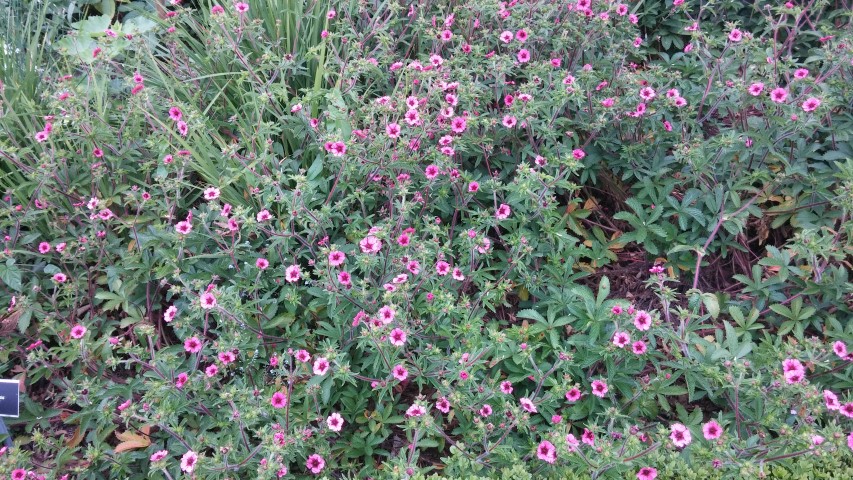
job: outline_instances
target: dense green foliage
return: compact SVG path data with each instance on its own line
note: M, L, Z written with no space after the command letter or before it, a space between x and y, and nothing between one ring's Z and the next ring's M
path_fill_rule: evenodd
M849 478L853 469L853 289L849 280L853 226L853 38L849 5L840 0L778 5L745 2L433 1L350 1L250 0L245 3L130 1L1 0L6 36L0 59L0 233L5 237L0 269L0 376L22 380L23 416L11 421L16 447L0 452L0 476L52 478L273 478L317 475L332 478Z

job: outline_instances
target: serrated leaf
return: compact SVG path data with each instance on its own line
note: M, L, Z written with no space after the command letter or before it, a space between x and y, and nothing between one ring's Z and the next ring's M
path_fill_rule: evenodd
M127 451L146 448L152 444L149 436L150 432L150 427L146 425L140 428L142 435L136 433L131 431L121 432L116 432L116 437L121 441L115 448L115 453L121 453Z
M15 264L13 258L9 258L4 264L0 264L0 279L11 289L17 291L21 291L22 287L22 272Z

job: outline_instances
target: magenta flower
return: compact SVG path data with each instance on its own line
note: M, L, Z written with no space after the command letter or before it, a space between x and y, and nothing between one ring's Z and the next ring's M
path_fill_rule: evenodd
M642 467L638 472L636 476L638 480L655 480L658 473L656 469L651 467Z
M719 423L714 420L711 420L702 426L703 435L706 440L713 440L719 438L723 432L722 428Z
M75 339L79 339L83 338L83 337L87 331L86 327L82 325L78 324L73 327L72 328L70 332L70 336Z
M306 468L315 474L319 474L323 470L325 466L325 461L322 456L317 454L313 454L309 456L306 462Z
M402 329L396 328L390 332L389 336L389 340L392 345L398 346L402 346L406 343L407 337L406 333Z
M192 473L196 466L198 459L198 454L192 451L187 451L182 457L180 466L181 470L187 473Z
M556 460L556 448L551 442L543 440L537 447L537 458L546 462L552 465Z
M200 302L201 308L206 309L211 309L215 308L217 304L217 300L215 296L211 293L207 292L207 293L202 294L200 298Z
M594 380L591 385L592 389L592 394L600 398L604 398L609 390L607 385L604 381L598 380Z
M198 353L202 348L202 343L197 337L193 336L185 340L184 346L186 351L190 353Z
M277 409L285 408L287 401L287 396L282 392L275 392L272 396L270 402L273 407Z
M676 423L671 426L671 431L670 438L675 446L681 448L685 447L692 442L692 437L690 432L688 428L682 424Z
M301 271L299 265L292 265L286 268L285 275L286 281L290 283L294 283L300 280L301 276Z
M313 365L313 373L317 375L325 375L328 371L330 367L330 364L327 358L322 357L318 357L315 361Z
M408 375L408 370L402 365L398 364L392 368L392 376L399 381L403 381L407 379Z
M330 430L336 432L340 432L344 424L344 418L337 412L330 415L326 420L327 425Z

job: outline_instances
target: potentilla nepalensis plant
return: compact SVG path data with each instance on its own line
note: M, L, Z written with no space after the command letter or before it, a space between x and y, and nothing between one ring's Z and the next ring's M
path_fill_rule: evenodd
M783 37L809 36L820 29L832 37L802 59L799 42L773 37L785 28L773 11L761 30L733 24L707 34L684 1L672 6L690 45L664 62L644 53L655 40L639 28L638 6L614 2L158 2L154 10L132 1L131 12L80 12L80 22L59 46L64 61L46 72L39 101L0 118L5 191L0 228L4 237L0 374L24 379L24 414L15 424L16 448L0 450L0 475L47 478L753 478L769 472L796 478L808 471L851 473L853 401L845 255L848 254L853 177L843 126L849 109L850 24L812 14ZM703 290L723 252L744 249L748 218L784 217L796 235L738 259L748 265L748 276L718 293ZM749 234L770 239L770 225Z

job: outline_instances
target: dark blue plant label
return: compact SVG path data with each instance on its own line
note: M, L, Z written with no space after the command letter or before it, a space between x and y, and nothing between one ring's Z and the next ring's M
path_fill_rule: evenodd
M7 417L13 417L17 418L19 415L20 395L19 386L20 385L18 380L6 380L0 379L0 416Z

